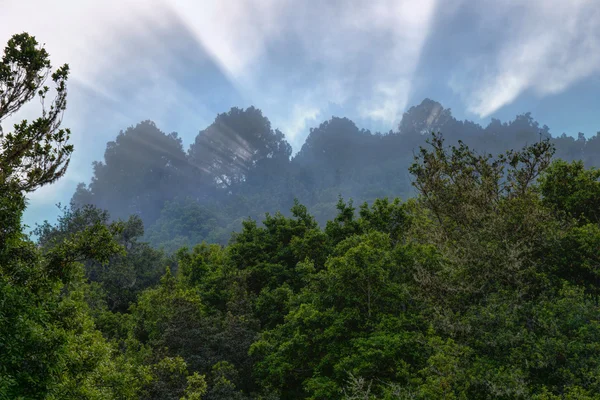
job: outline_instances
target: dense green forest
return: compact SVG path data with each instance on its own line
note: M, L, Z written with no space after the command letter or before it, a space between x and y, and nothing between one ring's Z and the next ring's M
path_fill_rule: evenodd
M69 130L60 127L66 104L68 65L52 71L48 53L28 34L11 38L0 63L0 122L35 98L56 95L36 120L22 122L0 136L0 399L490 399L600 399L600 170L594 168L600 153L600 137L553 137L526 113L507 124L495 120L486 127L456 120L437 103L427 100L406 112L397 131L376 135L358 128L349 119L333 118L312 130L300 152L292 158L290 145L256 108L234 109L217 117L185 153L177 134L164 134L149 120L126 130L107 146L104 162L95 163L91 184L81 184L56 224L39 223L32 239L21 222L27 194L62 177L73 151Z

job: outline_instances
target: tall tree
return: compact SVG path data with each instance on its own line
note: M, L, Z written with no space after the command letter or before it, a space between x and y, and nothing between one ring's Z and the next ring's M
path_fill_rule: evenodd
M69 67L65 64L53 72L48 54L44 48L39 45L35 37L23 33L15 35L9 40L0 63L0 123L15 113L36 96L39 96L42 106L42 115L31 122L24 120L14 125L14 131L5 134L0 126L0 185L4 186L8 185L19 191L30 192L43 185L53 182L65 174L73 148L68 142L70 135L70 130L60 128L66 104L67 86ZM50 89L45 83L51 76L57 96L46 107L46 99Z
M294 158L294 163L309 170L313 181L321 188L332 186L338 186L349 177L351 171L359 168L372 161L370 149L374 148L375 138L368 130L361 130L348 118L333 117L316 128L312 128L301 150Z
M113 348L95 329L83 299L83 287L81 265L77 262L86 257L102 262L122 248L112 240L112 227L95 224L80 231L42 253L22 232L21 219L25 204L24 194L55 181L65 173L72 147L68 142L69 132L60 128L61 116L66 104L66 84L68 69L66 64L51 75L56 85L57 96L49 110L43 109L42 116L31 123L24 121L15 125L15 131L1 136L0 173L0 397L15 399L63 398L68 399L109 398L130 398L134 396L138 386L127 371L130 366L127 362L116 363L113 357ZM38 93L43 100L50 89L42 85L50 73L49 55L32 36L24 33L12 37L8 43L0 67L0 117L5 118L15 113Z
M108 142L104 157L104 162L94 162L94 175L88 187L80 185L72 200L73 205L80 206L90 202L99 208L108 210L114 218L126 218L132 214L139 215L146 224L151 223L158 217L164 203L178 195L184 188L184 178L187 171L187 163L181 140L176 133L165 134L151 121L144 121L121 132L114 141Z
M245 181L250 171L266 160L273 160L277 162L287 162L291 154L291 147L279 130L273 130L269 121L260 110L253 107L242 109L233 107L229 112L219 114L211 125L199 133L188 151L189 162L202 174L208 177L209 181L218 187L225 188L230 188L234 185Z

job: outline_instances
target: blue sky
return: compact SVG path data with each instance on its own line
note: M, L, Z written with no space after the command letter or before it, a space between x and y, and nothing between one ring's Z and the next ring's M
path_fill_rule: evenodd
M597 0L389 0L342 1L234 0L124 0L82 1L0 0L0 42L4 43L12 34L27 31L45 43L56 65L69 62L72 72L64 125L71 128L76 149L69 172L63 179L32 194L24 222L28 224L57 217L56 202L67 203L78 181L90 182L92 160L101 160L107 140L113 140L119 131L144 119L153 119L164 132L178 131L187 148L199 130L211 123L216 114L235 106L257 105L298 151L310 128L334 115L351 117L359 126L384 132L394 128L405 110L429 97L451 108L456 117L486 124L492 117L506 120L529 110L537 121L550 127L552 134L593 134L600 129L600 7ZM37 110L33 104L17 117L30 118Z

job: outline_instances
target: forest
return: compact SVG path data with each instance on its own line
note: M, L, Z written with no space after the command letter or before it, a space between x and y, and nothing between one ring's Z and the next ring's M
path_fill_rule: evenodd
M0 62L0 123L37 98L43 99L40 116L0 131L0 399L167 399L180 400L255 399L600 399L600 132L592 137L553 136L527 112L506 123L494 119L487 127L454 118L449 110L429 98L407 110L395 131L373 134L346 118L333 117L313 129L296 155L283 134L255 107L229 109L200 131L187 151L177 133L164 133L149 119L126 129L107 145L103 160L94 162L92 180L80 184L56 223L42 221L29 233L21 222L30 193L63 177L72 154L71 131L60 124L67 105L68 64L53 70L48 53L33 36L23 33L9 39Z

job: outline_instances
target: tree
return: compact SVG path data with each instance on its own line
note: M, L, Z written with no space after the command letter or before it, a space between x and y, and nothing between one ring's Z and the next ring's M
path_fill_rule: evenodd
M401 135L420 135L429 134L432 132L438 132L442 131L448 134L454 133L452 127L457 121L452 117L450 109L443 108L441 104L430 99L424 99L418 106L414 106L404 113L398 128Z
M550 167L542 177L540 187L544 202L552 207L557 211L578 219L584 223L589 222L596 223L600 222L600 169L585 169L584 165L582 161L575 161L570 163L560 160L556 160Z
M160 216L148 231L145 237L149 243L156 247L162 247L169 252L173 252L184 246L192 246L205 240L210 241L216 241L215 235L223 224L223 218L220 214L219 210L212 209L189 197L184 199L176 199L172 201L167 201L161 211Z
M42 103L42 115L31 122L24 120L14 125L14 132L4 133L0 126L0 187L10 187L14 191L30 192L46 184L54 182L62 176L66 171L73 148L68 142L70 135L70 130L60 128L63 113L66 108L67 83L69 68L67 63L51 74L51 65L48 54L44 48L40 47L35 37L23 33L14 36L9 40L0 63L0 122L11 116L37 95ZM50 76L55 86L56 96L48 108L44 105L50 89L45 83Z
M0 171L0 316L0 395L4 398L53 398L76 399L99 398L134 398L140 389L134 367L128 362L115 356L115 350L95 328L83 297L85 289L81 260L94 259L102 263L123 249L112 239L119 227L94 223L53 243L43 254L22 232L21 219L25 204L24 194L57 180L65 173L72 147L68 142L69 132L60 128L61 117L66 105L66 82L69 68L65 65L51 75L56 87L57 96L48 110L43 108L41 117L30 123L24 121L15 125L15 132L1 135ZM33 37L25 33L12 37L7 46L0 67L0 120L13 114L37 94L44 100L50 89L42 85L50 73L49 56Z
M317 188L321 189L331 186L339 187L342 183L347 181L352 171L367 165L373 160L374 146L376 139L369 131L361 130L348 118L334 117L315 128L311 128L310 132L300 151L294 158L294 165L307 169L310 179L314 180Z
M168 261L163 252L152 248L146 243L139 240L144 235L144 228L143 223L139 217L134 215L125 221L121 220L110 222L110 214L91 205L87 205L80 208L70 209L65 207L56 225L52 225L46 221L42 224L37 226L34 232L38 237L38 244L44 252L59 245L70 237L79 233L90 227L101 225L109 228L118 226L112 239L124 248L124 254L113 254L106 263L99 263L92 258L83 260L85 275L90 281L99 283L104 291L104 299L109 310L124 312L142 290L157 283L164 271Z
M349 373L371 379L389 379L393 377L406 377L416 372L418 366L423 364L427 354L420 345L421 336L414 328L422 325L411 306L406 269L392 249L388 234L374 231L363 235L354 235L343 241L331 252L325 269L313 275L305 289L291 300L291 309L283 322L262 332L260 339L251 346L251 353L260 358L255 368L256 374L265 386L279 391L283 398L340 398L341 390ZM405 263L411 258L404 256Z
M0 355L0 392L8 398L44 398L48 396L59 398L95 398L99 396L128 397L134 396L139 387L135 382L135 370L129 362L115 359L115 350L96 330L83 296L84 290L82 261L94 259L103 264L114 254L124 250L112 239L118 226L109 227L99 224L95 224L67 237L42 254L18 229L0 247L0 336L2 340Z
M88 187L79 185L72 199L73 207L79 207L90 203L109 212L113 217L126 219L132 214L136 214L147 224L151 224L158 218L165 201L172 199L184 190L188 171L186 158L182 148L181 140L176 133L165 134L151 121L144 121L119 133L116 140L108 143L104 156L104 162L94 162L94 175Z
M269 120L263 116L261 111L253 107L245 109L233 108L229 112L219 114L211 125L199 133L188 151L188 158L193 167L199 172L200 176L207 176L212 183L218 187L230 189L233 185L244 182L250 171L268 160L278 163L288 162L291 154L291 147L284 138L283 134L278 130L273 130Z

